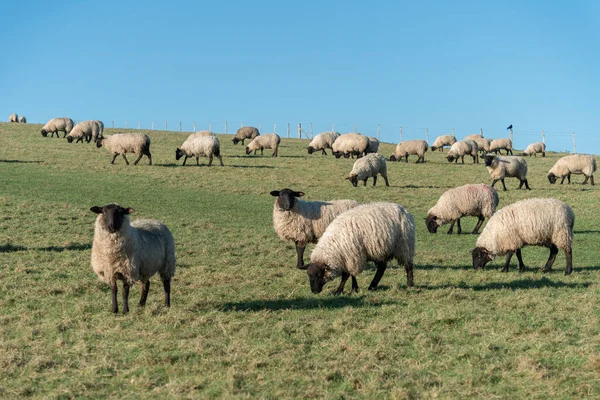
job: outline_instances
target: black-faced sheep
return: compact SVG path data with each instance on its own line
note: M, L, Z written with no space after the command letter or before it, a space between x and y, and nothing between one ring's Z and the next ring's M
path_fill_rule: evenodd
M354 187L357 187L358 181L363 181L365 186L369 177L373 177L373 186L376 186L377 175L381 174L385 181L387 186L389 186L389 182L387 176L387 167L385 157L376 153L371 153L359 159L355 162L351 171L346 179L352 183Z
M428 149L428 145L426 141L422 140L408 140L398 144L389 159L391 161L400 161L403 157L408 164L408 155L417 155L418 157L416 163L425 163L424 156L425 153Z
M19 116L18 122L21 123L27 123L27 120L25 116L21 115L22 116Z
M152 157L150 151L151 140L146 134L140 133L126 133L122 134L116 134L98 139L95 145L99 148L103 146L114 155L111 164L113 164L117 156L121 154L127 165L130 165L125 155L127 153L133 153L138 155L138 157L134 163L135 166L145 154L149 160L149 165L152 165Z
M533 155L537 158L536 154L541 153L543 158L544 156L545 158L546 146L543 142L536 142L528 145L526 149L524 150L523 155L525 156L529 156Z
M327 155L325 149L332 149L333 144L337 138L337 137L341 135L337 132L322 132L314 137L307 148L308 154L312 154L316 151L321 150L323 155Z
M257 128L250 126L245 126L238 129L232 140L234 145L237 145L238 142L241 142L243 146L244 144L244 140L247 139L254 139L258 136L260 135L259 131Z
M76 142L83 142L84 138L88 143L93 139L96 143L98 137L102 137L102 134L104 126L100 121L94 120L90 120L86 121L83 121L74 126L73 128L66 137L68 142L72 143L74 139Z
M453 162L453 160L457 164L459 157L464 165L464 155L471 155L473 158L473 163L479 163L479 159L478 146L474 140L470 139L466 140L458 141L452 145L448 152L446 157L449 162Z
M260 150L263 156L263 149L274 149L272 156L277 158L278 154L278 148L281 140L278 134L272 134L267 134L258 136L251 141L246 147L246 154L249 155L253 150L255 155L257 150Z
M216 136L205 136L195 133L190 135L180 148L176 148L176 160L179 160L182 156L186 156L183 162L184 166L189 157L195 157L196 159L197 165L199 165L199 157L202 156L209 158L208 166L211 167L213 160L213 156L216 156L219 160L221 166L224 166L220 152L220 143Z
M559 159L550 170L547 176L550 183L554 184L558 178L562 178L560 183L562 184L567 177L568 183L571 184L571 174L583 174L585 178L582 184L586 184L590 179L591 185L595 185L593 174L597 168L596 161L592 156L579 154L565 156Z
M439 151L443 151L443 147L446 146L452 146L457 141L455 137L452 135L441 135L436 138L434 142L430 147L432 152L436 150L437 149L439 149Z
M528 168L526 162L522 157L516 156L501 156L490 154L485 155L485 165L492 179L492 188L499 181L501 181L503 186L503 191L507 190L504 181L505 177L516 177L520 182L518 189L521 189L524 184L527 190L531 190L528 184L527 175Z
M332 146L332 150L335 157L338 158L342 157L347 158L356 155L358 159L367 153L369 146L369 139L368 137L355 132L351 132L340 136L336 139Z
M64 132L63 138L66 137L68 133L70 133L74 126L73 120L69 118L66 117L62 118L54 118L47 122L42 128L41 132L42 136L46 137L49 132L52 138L56 132L57 139L59 136L58 132Z
M9 116L8 121L10 123L18 123L19 121L19 119L18 114L14 113Z
M501 152L499 151L503 149L506 151L506 155L510 154L511 155L513 154L512 147L512 142L510 139L506 138L501 138L499 139L495 139L491 141L490 146L490 152L493 152L497 154Z

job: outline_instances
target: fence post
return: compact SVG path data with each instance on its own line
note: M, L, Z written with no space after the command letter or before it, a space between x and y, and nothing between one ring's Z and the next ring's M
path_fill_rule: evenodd
M545 133L543 129L542 132L542 141L545 145L546 142L545 137Z
M154 131L154 121L153 120L151 125L152 127L152 131Z
M112 122L112 128L114 128L114 119Z
M243 124L241 121L240 123L240 128L244 127L243 126Z
M227 130L227 122L226 120L224 126L225 131L226 135L228 133Z
M211 133L212 131L212 124L213 123L209 122L209 129L208 129Z
M573 151L574 154L577 154L576 147L576 139L575 132L572 132L573 140L573 146L574 150Z
M193 125L193 131L196 132L196 123L194 120Z
M512 143L513 141L513 130L511 127L510 132L510 139Z
M452 134L453 138L455 135L455 130L456 129L452 128Z
M380 140L380 124L378 124L377 127L377 139Z
M167 125L167 121L165 121L165 132L168 128Z
M276 133L276 125L278 124L274 123L274 128L273 132Z
M259 122L258 127L259 133L262 129L261 130L261 125Z
M138 119L138 128L137 128L139 131L140 127L140 122Z
M426 142L429 143L429 141L428 128L426 128Z
M313 130L312 123L310 123L310 137L313 138Z
M483 131L481 127L480 129L480 133L482 136L483 138Z
M124 124L124 128L127 129L127 121L125 121Z
M290 127L290 123L288 123L287 126L287 138L290 138L291 129Z
M403 129L401 125L400 130L400 142L404 141L403 140Z
M298 137L300 140L301 136L301 123L298 123Z
M354 123L354 128L353 132L356 132L356 123Z
M335 132L334 125L334 123L332 123L332 132Z

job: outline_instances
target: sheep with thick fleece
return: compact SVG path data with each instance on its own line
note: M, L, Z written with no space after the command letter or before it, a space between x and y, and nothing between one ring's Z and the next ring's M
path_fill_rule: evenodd
M281 140L279 135L272 133L258 136L251 141L246 147L246 154L249 155L253 150L255 155L257 150L261 150L261 155L263 155L263 149L274 149L272 156L277 158L278 154L278 147Z
M133 153L138 155L137 159L134 163L135 166L145 154L149 160L149 165L152 165L152 157L150 151L151 140L146 134L138 133L125 133L121 134L116 134L98 139L95 145L99 148L103 146L113 154L113 158L110 164L113 164L117 156L121 154L127 165L130 165L125 155L127 153Z
M520 182L518 189L521 189L524 184L527 190L531 190L528 184L527 176L528 166L524 158L517 156L502 156L491 154L487 154L485 157L485 165L492 179L492 187L494 187L495 183L500 180L503 186L503 190L507 191L504 180L507 177L516 177Z
M466 138L463 140L470 140L476 143L480 152L482 156L489 152L490 152L490 145L492 140L487 138L479 137L475 138L467 139ZM481 136L479 135L471 135L474 136Z
M213 132L204 130L202 130L191 134L190 135L188 138L193 137L212 136L216 136L215 135Z
M573 211L570 206L556 199L550 198L532 198L517 202L502 208L490 219L476 242L476 248L472 251L473 267L477 269L482 268L497 255L507 255L503 271L507 273L511 257L516 252L519 264L519 269L522 273L526 269L522 259L521 250L524 246L531 245L550 247L550 256L542 272L547 272L551 269L559 249L564 251L566 258L566 265L565 276L572 273L572 252L573 230L575 218Z
M369 290L375 290L386 269L388 261L395 257L399 265L404 265L406 270L408 287L413 287L413 262L415 251L415 227L412 215L400 205L394 203L381 202L362 205L356 207L338 216L329 226L315 247L310 258L311 262L307 267L312 293L320 293L325 283L341 274L342 280L335 294L343 293L343 288L348 277L352 276L352 291L358 291L356 276L364 270L368 261L373 261L377 267L376 275L369 286Z
M380 143L378 139L374 137L368 137L369 141L369 144L366 153L377 153L379 148Z
M351 132L339 136L332 145L332 151L336 158L344 157L347 158L355 155L359 158L367 153L369 145L369 138L359 133Z
M457 164L459 157L464 165L464 155L471 155L473 158L473 163L479 163L479 159L478 148L477 143L473 140L461 140L453 144L449 150L446 157L449 162L453 161Z
M500 153L501 154L500 150L504 149L506 151L506 155L510 154L511 156L513 153L512 148L512 142L510 139L506 138L502 138L498 139L491 140L489 152Z
M332 149L333 144L340 135L338 132L322 132L314 137L309 144L307 148L308 154L311 154L321 149L322 155L327 155L325 149Z
M299 199L305 193L286 189L270 191L270 195L276 197L273 210L273 224L275 232L282 240L295 242L297 254L297 268L304 269L303 254L307 243L316 243L323 234L330 223L340 214L360 204L353 200L307 201Z
M478 217L478 221L472 233L477 234L486 217L489 219L494 213L497 207L499 200L496 190L490 186L485 184L468 184L445 191L437 202L435 206L429 209L425 222L430 233L436 233L438 228L444 224L450 223L448 234L452 234L455 222L457 223L458 229L457 233L461 235L461 229L460 218L467 216L474 216Z
M546 146L543 142L534 142L536 143L532 143L527 146L523 153L524 156L529 156L534 155L534 157L537 157L537 153L541 153L543 158L544 156L545 158Z
M595 159L589 155L577 154L565 156L559 159L550 170L547 176L550 183L554 184L558 178L562 178L560 183L562 184L567 177L569 185L571 182L570 174L582 174L586 177L582 184L586 184L591 179L591 185L595 185L593 174L596 171L597 167Z
M373 186L376 186L377 175L381 174L385 181L387 186L389 186L387 175L387 166L385 157L376 153L372 153L356 160L351 171L346 179L352 183L354 187L357 187L358 181L363 181L365 186L369 177L373 177Z
M74 126L67 136L67 139L70 144L74 140L76 140L76 143L85 140L89 143L94 137L97 142L97 138L102 136L103 126L98 123L101 121L93 120L89 120L87 121L83 121Z
M117 280L121 280L123 284L123 312L127 313L129 309L128 303L129 289L135 282L140 281L142 290L139 306L145 305L150 285L150 278L158 272L163 283L165 294L165 306L170 308L170 286L171 280L175 273L175 245L171 232L164 224L156 220L147 219L130 222L129 215L134 212L134 208L125 208L115 204L109 204L104 206L93 206L90 210L97 214L92 248L91 265L100 280L111 286L112 292L112 313L118 313L117 296Z
M473 140L480 139L484 137L482 134L470 134L472 135L468 135L462 140Z
M56 132L57 138L59 137L58 131L64 132L63 138L67 136L70 133L74 126L74 123L72 119L65 117L63 118L54 118L48 121L42 128L41 132L42 136L46 137L49 132L52 138Z
M446 146L452 146L457 141L455 137L452 135L441 135L436 138L434 142L430 147L432 152L439 148L439 151L443 151L443 147Z
M418 157L416 163L425 163L424 156L425 153L428 149L428 143L424 140L408 140L398 144L389 159L391 161L400 161L403 157L408 164L408 155L417 155Z
M202 156L209 158L208 166L211 167L213 160L213 156L216 156L219 160L221 166L224 166L220 152L220 142L216 136L200 136L193 132L182 145L181 147L176 149L176 160L179 160L182 156L186 156L183 163L184 166L189 157L195 157L196 159L197 165L199 165L199 157Z
M19 119L18 114L14 113L9 116L8 121L10 123L18 123L19 121Z
M22 116L19 116L18 122L21 123L27 123L27 120L25 116L21 115Z
M238 129L232 140L234 145L238 145L236 144L241 141L242 145L244 145L244 140L247 139L254 139L261 134L258 132L260 131L256 128L251 126L245 126Z

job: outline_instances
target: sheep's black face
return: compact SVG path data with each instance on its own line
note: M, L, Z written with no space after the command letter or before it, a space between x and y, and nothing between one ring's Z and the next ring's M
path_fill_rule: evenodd
M72 143L74 139L73 137L69 136L67 138L68 143Z
M312 154L315 150L312 146L310 146L306 149L308 150L308 154Z
M270 194L275 197L277 197L276 203L280 209L286 211L290 211L294 206L296 202L296 198L304 196L304 192L297 192L287 188L280 191L271 191Z
M350 181L353 185L355 187L357 187L358 181L358 179L356 175L351 175L353 176L348 176L346 179Z
M557 180L557 178L553 173L549 173L547 177L550 183L551 184L555 184Z
M184 154L182 150L178 148L176 150L175 156L176 154L176 160L179 160Z
M102 141L103 140L99 139L96 142L96 146L97 148L101 148L102 146Z
M333 153L334 155L337 159L341 158L342 154L342 153L338 151L339 152L335 152Z
M315 295L321 292L326 282L324 277L325 273L325 265L319 265L311 263L307 268L307 275L308 273L311 289L311 290Z
M481 248L476 248L472 250L472 254L473 264L474 269L483 269L486 264L492 260L492 258L486 250Z
M104 228L110 233L114 233L119 231L125 219L125 216L130 214L134 212L134 208L125 208L120 206L116 204L109 204L104 206L95 206L90 208L91 211L97 214L102 214L104 224Z
M436 233L439 226L437 216L429 215L425 218L425 221L427 228L430 233Z
M452 155L447 155L447 157L446 157L449 162L453 162L455 159L456 158Z
M246 149L246 153L247 155L251 154L252 150L251 151L247 145Z
M396 157L393 155L392 155L389 157L389 161L396 161Z
M237 144L240 140L237 138L233 138L232 141L234 145L238 145Z
M42 129L41 131L41 135L44 137L47 137L47 131L46 131Z
M346 159L350 157L350 153L344 153L343 155L345 159L346 157Z
M486 155L485 158L484 163L486 167L492 166L491 165L495 156L493 155Z

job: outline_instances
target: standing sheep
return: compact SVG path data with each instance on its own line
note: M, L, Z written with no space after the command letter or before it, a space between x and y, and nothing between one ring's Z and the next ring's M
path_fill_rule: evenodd
M340 214L360 204L353 200L309 201L300 200L299 197L305 196L303 192L297 192L287 188L282 190L274 190L269 193L276 198L273 210L273 224L275 232L282 240L295 242L297 254L297 269L304 269L303 254L307 243L316 243L323 234L330 223Z
M232 140L234 145L238 145L236 144L241 141L242 145L244 145L244 140L247 139L254 139L258 136L260 135L259 131L257 128L250 126L246 126L238 129Z
M428 148L427 142L423 140L408 140L398 144L389 159L391 161L400 161L403 157L408 164L408 155L417 155L418 157L416 163L425 163L424 155Z
M343 156L347 158L355 155L359 158L366 154L369 147L369 139L368 137L355 132L351 132L340 136L336 139L332 146L332 151L336 158Z
M104 125L100 121L94 120L90 120L86 121L83 121L74 126L67 136L68 143L72 143L76 139L76 143L84 140L85 139L88 144L93 138L96 143L98 137L101 137Z
M541 153L543 158L544 156L545 158L546 145L542 142L536 142L528 145L526 149L524 150L523 155L525 156L529 156L533 155L537 158L536 153Z
M569 185L571 182L570 174L582 174L586 177L582 184L587 184L589 178L591 181L591 185L595 185L593 174L597 168L596 161L592 156L579 154L565 156L559 159L550 170L547 176L550 183L554 184L558 178L562 178L560 183L562 184L567 177Z
M490 150L491 139L480 137L481 138L476 138L466 139L464 140L471 140L476 143L480 152L482 157L487 153L491 151ZM478 135L473 135L476 136L480 136Z
M190 135L180 148L176 148L176 160L178 160L185 155L185 158L183 164L184 165L189 157L195 157L198 166L199 164L199 156L209 157L209 161L208 166L211 167L213 160L213 155L219 159L221 166L224 166L220 152L220 143L216 136L199 136L195 133Z
M256 137L246 147L246 154L249 155L253 150L256 155L256 151L260 149L262 156L264 149L273 149L274 151L272 155L274 157L278 157L278 147L280 143L280 136L274 133L272 134L268 134Z
M478 221L472 233L477 234L486 217L489 219L494 213L497 207L499 200L496 190L490 186L485 184L468 184L451 189L442 194L436 205L429 210L425 219L426 225L430 233L436 233L438 228L443 224L450 223L448 234L452 234L455 222L457 223L458 229L457 233L461 234L460 218L467 216L474 216L478 217Z
M57 139L59 136L58 132L64 132L63 138L67 136L70 133L74 126L73 120L69 118L65 117L63 118L54 118L48 121L43 127L41 131L42 136L46 137L49 132L52 138L56 132Z
M517 156L499 156L491 154L487 154L485 157L485 165L492 179L492 187L494 187L495 183L500 180L503 186L503 191L507 190L504 181L505 177L516 177L520 182L518 189L521 189L524 184L527 190L531 190L528 184L527 175L527 171L528 169L526 161L521 157Z
M137 159L134 163L135 166L145 154L149 160L149 165L152 165L152 157L150 151L151 140L146 134L138 133L125 133L123 134L116 134L99 139L96 143L97 148L104 146L114 155L111 164L113 164L117 156L121 154L127 165L130 165L125 155L127 153L134 153L138 155Z
M381 202L361 205L346 212L337 217L327 228L321 239L314 248L310 258L311 262L307 267L307 273L309 277L312 293L320 293L325 283L340 275L342 280L340 285L334 294L341 294L348 278L352 276L352 291L358 291L358 286L355 277L364 270L368 261L373 261L377 267L376 275L369 286L369 290L375 290L386 269L388 261L395 257L399 265L404 265L406 270L408 287L413 287L413 262L415 251L415 227L412 215L401 206L394 203Z
M194 133L191 134L188 138L194 137L211 136L215 136L215 134L213 132L204 130L202 131L198 131Z
M19 123L27 123L27 120L25 116L21 115L19 118Z
M130 286L140 280L142 290L139 305L144 307L148 295L151 277L158 273L163 283L165 295L165 306L170 308L170 284L175 272L175 245L171 232L164 224L156 220L137 220L130 223L129 214L134 212L134 208L124 208L116 204L110 204L103 206L93 206L90 210L97 214L92 248L91 265L100 280L111 286L112 290L112 313L118 313L117 295L118 291L117 280L121 280L123 284L123 313L127 313L129 309L128 300Z
M348 180L356 187L359 180L364 181L364 186L366 186L367 180L369 177L373 177L373 186L376 186L377 175L381 174L385 181L387 186L389 186L387 175L387 167L385 157L376 153L371 153L359 159L355 162L351 171L346 179Z
M492 217L477 240L476 247L472 252L473 267L480 270L497 255L507 255L503 271L507 273L512 255L516 252L519 263L519 269L522 273L526 269L522 259L521 250L524 246L531 245L550 247L550 256L542 272L549 272L560 248L564 251L566 258L566 265L565 276L572 273L572 245L575 216L570 206L556 199L550 198L533 198L516 202L501 209Z
M468 135L462 140L475 140L480 139L485 137L481 134L470 134L472 135Z
M14 113L9 116L8 121L10 123L19 123L18 114Z
M473 163L479 163L479 159L478 148L477 143L473 140L464 140L455 142L448 152L446 157L449 162L453 161L457 164L459 157L464 165L464 155L471 155L473 158Z
M377 153L379 148L380 143L378 139L374 137L368 137L369 141L369 144L366 153Z
M434 142L431 146L431 150L432 152L439 148L439 152L443 151L443 147L446 146L452 146L455 142L456 144L456 138L452 135L441 135L436 138Z
M314 137L307 147L308 154L311 154L316 151L321 150L323 155L327 154L325 150L326 148L332 149L333 144L340 135L338 132L322 132Z
M512 142L510 139L506 138L501 138L499 139L495 139L491 141L490 146L490 152L493 152L497 154L503 149L506 151L506 155L510 154L511 155L513 154L512 147Z

